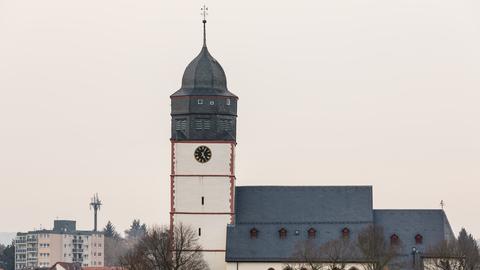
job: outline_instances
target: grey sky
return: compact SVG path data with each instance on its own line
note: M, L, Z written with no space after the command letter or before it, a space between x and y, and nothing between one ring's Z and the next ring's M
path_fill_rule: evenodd
M478 201L480 173L480 3L476 0L457 0L225 1L206 1L210 11L207 33L209 49L226 71L229 89L240 97L239 105L237 161L237 185L373 185L375 208L438 208L440 200L445 200L447 213L455 231L463 226L480 236L480 205ZM169 199L169 95L179 88L184 69L201 49L201 1L45 0L0 0L0 231L18 231L51 226L55 217L76 219L81 228L91 228L93 216L88 207L89 198L97 191L105 204L100 213L100 225L109 219L122 231L135 217L151 224L168 223Z

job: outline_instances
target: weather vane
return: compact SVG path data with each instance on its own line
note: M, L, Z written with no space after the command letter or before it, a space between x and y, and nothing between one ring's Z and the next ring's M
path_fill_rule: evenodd
M203 23L206 23L206 18L208 15L208 7L204 5L203 6L201 9L202 13L201 14L203 17Z

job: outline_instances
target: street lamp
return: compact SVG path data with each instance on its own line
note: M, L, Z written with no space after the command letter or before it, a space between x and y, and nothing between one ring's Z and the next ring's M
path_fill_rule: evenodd
M414 269L416 264L415 262L416 256L419 252L419 251L416 247L412 247L412 251L411 253L412 255L413 267Z

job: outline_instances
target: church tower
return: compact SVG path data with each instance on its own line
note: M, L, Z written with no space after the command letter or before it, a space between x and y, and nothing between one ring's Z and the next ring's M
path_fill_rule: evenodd
M203 255L211 270L223 270L227 267L225 262L226 232L227 225L234 222L235 157L237 104L238 97L228 90L224 70L208 51L206 44L206 19L203 20L204 34L203 46L198 56L190 62L183 75L181 88L171 96L171 206L170 221L171 225L182 223L191 226L198 235Z

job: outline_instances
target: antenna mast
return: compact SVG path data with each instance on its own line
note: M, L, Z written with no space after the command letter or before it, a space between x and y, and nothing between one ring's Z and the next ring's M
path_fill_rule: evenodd
M94 230L96 233L97 229L97 211L101 209L100 208L102 204L98 196L98 193L97 193L91 198L90 209L94 209Z

